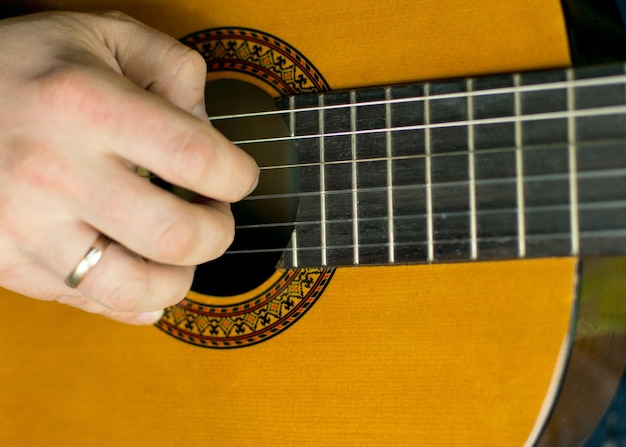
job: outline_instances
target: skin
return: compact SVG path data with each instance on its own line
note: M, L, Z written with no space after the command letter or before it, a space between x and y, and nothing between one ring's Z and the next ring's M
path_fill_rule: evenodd
M0 285L30 297L64 303L127 323L150 324L159 319L163 308L179 302L190 288L195 265L219 257L233 241L234 223L228 204L242 199L254 189L258 180L258 168L253 159L229 142L210 125L204 106L205 63L198 53L120 13L87 14L69 13L44 13L0 21L0 249ZM68 287L63 282L101 232L114 241L76 290ZM156 187L135 173L139 166L172 183L197 193L200 198L190 203Z

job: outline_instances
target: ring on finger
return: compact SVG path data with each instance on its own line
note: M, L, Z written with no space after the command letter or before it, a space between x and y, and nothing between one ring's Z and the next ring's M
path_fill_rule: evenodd
M104 252L109 245L111 241L107 236L100 234L92 244L87 252L70 274L65 278L65 284L72 288L76 288L83 280L89 272L100 260Z

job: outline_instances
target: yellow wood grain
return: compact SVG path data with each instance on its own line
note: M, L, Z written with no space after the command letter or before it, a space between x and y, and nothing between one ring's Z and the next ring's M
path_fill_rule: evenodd
M0 316L0 412L0 445L225 445L229 446L324 445L522 445L539 412L569 320L575 263L574 259L408 267L339 269L323 297L294 327L269 341L249 348L224 351L196 348L173 339L153 328L128 327L58 305L4 296Z
M56 0L54 7L79 10L95 10L116 9L126 12L177 38L207 28L232 26L258 29L287 41L313 62L334 89L487 73L506 72L569 65L569 56L565 29L559 0L482 0L473 2L456 0L443 3L439 0L368 0L352 1L320 0L313 3L246 0L226 1L208 0ZM37 4L50 8L50 2L39 0L7 0L29 10L36 9Z

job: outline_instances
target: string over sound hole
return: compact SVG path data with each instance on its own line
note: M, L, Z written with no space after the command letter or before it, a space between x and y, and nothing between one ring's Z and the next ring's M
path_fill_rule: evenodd
M259 143L243 143L239 146L253 156L261 168L260 183L250 198L232 205L236 223L236 234L234 243L226 254L218 260L199 266L196 272L192 288L196 292L217 296L231 296L249 291L260 285L272 275L284 248L288 245L296 217L298 202L296 195L298 182L298 167L286 168L297 164L296 150L289 141L271 141ZM287 126L279 114L218 119L221 117L277 110L274 99L263 90L251 84L237 80L225 79L208 82L206 86L207 112L213 119L212 124L233 142L290 136ZM261 196L265 198L254 199Z

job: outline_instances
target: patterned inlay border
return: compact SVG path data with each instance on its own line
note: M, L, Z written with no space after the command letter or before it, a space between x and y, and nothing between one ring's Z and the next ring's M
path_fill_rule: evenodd
M278 334L293 324L307 312L321 295L334 274L334 269L295 269L286 271L277 281L255 297L235 305L222 306L198 303L187 298L177 305L167 308L163 317L157 325L163 331L185 342L199 346L215 348L234 348L253 345L264 341Z
M202 302L188 295L180 304L166 308L163 318L155 325L162 331L184 342L207 348L228 349L249 346L265 341L277 335L298 321L313 305L323 292L335 272L330 268L285 270L273 283L269 280L259 293L234 305L220 305L220 298L202 295ZM255 30L239 28L222 28L204 30L184 37L181 41L203 55L209 72L223 71L245 73L267 84L281 96L330 90L329 85L310 62L293 48L278 38Z
M199 52L204 58L209 72L222 71L230 71L248 74L268 84L282 96L331 90L329 85L310 61L285 42L274 36L255 30L243 28L222 28L206 30L189 35L181 39L182 42Z

